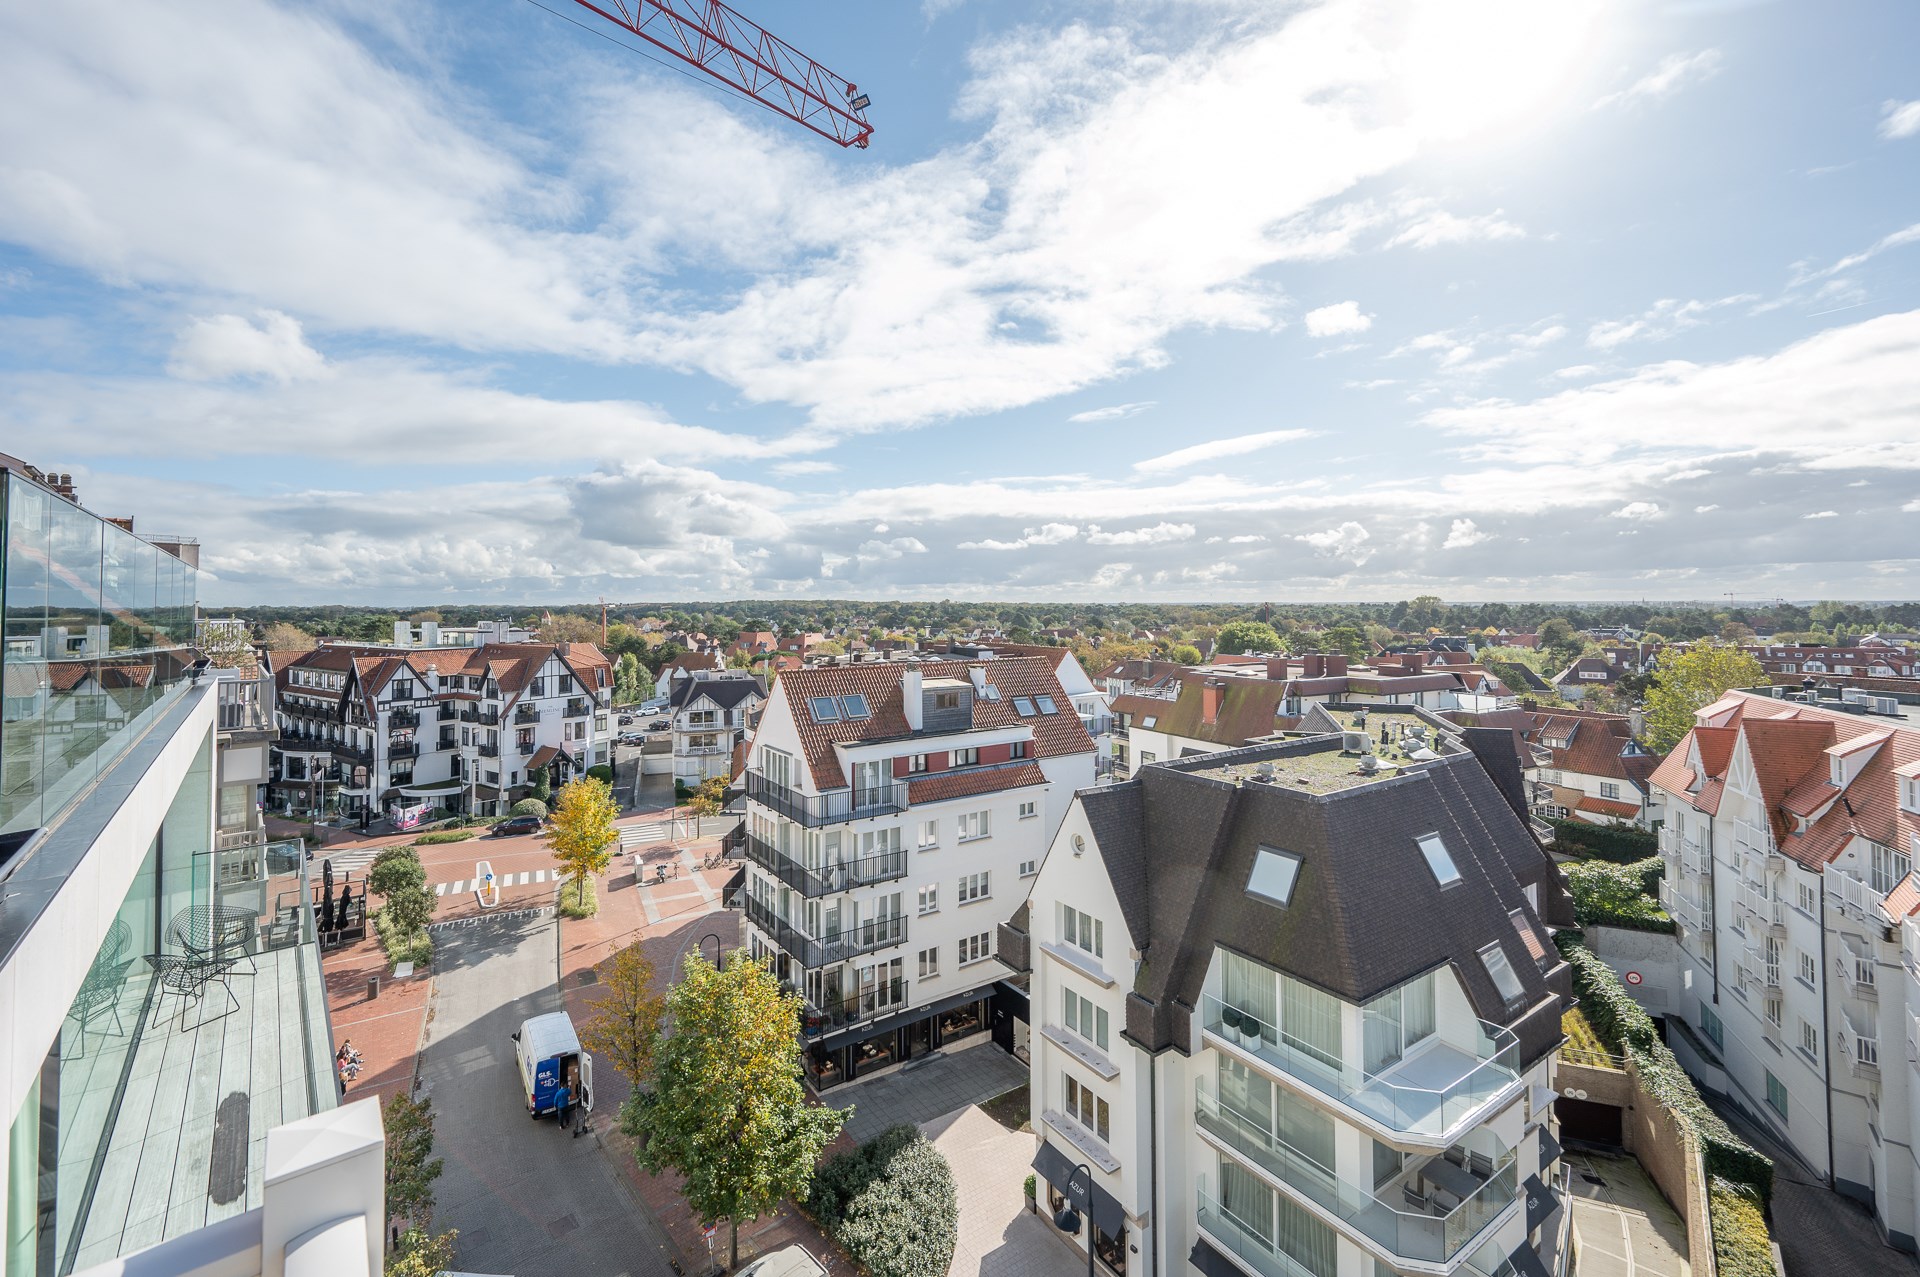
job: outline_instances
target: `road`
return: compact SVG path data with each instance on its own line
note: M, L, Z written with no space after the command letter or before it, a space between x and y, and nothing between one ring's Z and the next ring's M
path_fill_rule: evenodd
M575 1139L561 1133L550 1120L529 1120L514 1063L511 1035L527 1017L561 1009L555 919L549 910L536 916L501 917L435 931L436 995L422 1065L424 1092L435 1100L436 1150L446 1162L437 1186L436 1228L458 1228L457 1265L464 1272L534 1277L604 1274L608 1277L669 1277L668 1242L590 1137ZM614 1115L600 1110L592 1120L605 1125Z

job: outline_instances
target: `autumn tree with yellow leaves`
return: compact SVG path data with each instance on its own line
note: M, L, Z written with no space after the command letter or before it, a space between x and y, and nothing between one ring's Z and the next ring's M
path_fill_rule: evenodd
M576 909L585 912L587 899L587 879L608 869L619 840L615 820L619 812L609 784L596 778L584 777L564 785L558 793L545 839L554 857L574 884Z

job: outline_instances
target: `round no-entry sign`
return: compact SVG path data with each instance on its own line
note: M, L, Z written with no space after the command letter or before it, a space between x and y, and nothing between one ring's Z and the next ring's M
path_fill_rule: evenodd
M1638 985L1642 983L1642 977L1640 973L1636 971L1627 971L1624 977L1626 983L1630 985Z

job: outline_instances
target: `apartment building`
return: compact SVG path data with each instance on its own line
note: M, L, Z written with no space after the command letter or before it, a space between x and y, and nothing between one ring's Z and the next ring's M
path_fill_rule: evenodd
M1033 1164L1049 1207L1070 1200L1092 1223L1081 1235L1108 1272L1140 1277L1384 1277L1388 1274L1541 1275L1552 1270L1560 1206L1549 1072L1572 979L1547 930L1571 922L1571 909L1551 860L1527 831L1516 763L1506 744L1419 763L1384 760L1343 736L1316 736L1144 767L1128 782L1079 793L1047 853L1026 905L1001 931L1001 960L1031 976L1031 1108L1044 1141Z
M949 644L950 653L963 659L1038 658L1048 663L1095 743L1097 777L1104 779L1112 773L1114 758L1113 721L1108 694L1089 675L1069 649L1042 645L995 642L991 644Z
M7 464L0 477L7 607L0 659L0 1023L6 1026L0 1081L7 1127L0 1268L9 1274L261 1272L305 1251L297 1240L321 1224L352 1219L364 1239L329 1271L378 1273L384 1208L378 1104L340 1106L302 846L268 842L255 810L271 726L250 671L209 672L193 649L198 578L195 567Z
M749 869L744 893L748 946L807 1000L805 1069L816 1091L877 1075L923 1053L989 1040L1012 1050L1023 996L997 988L1004 971L993 962L995 927L1016 909L1076 789L1094 782L1094 745L1051 668L1038 658L970 662L880 663L806 669L778 680L746 752L744 849Z
M473 647L399 650L365 645L330 644L302 653L269 653L279 732L269 790L275 810L303 815L317 811L351 820L397 819L403 824L430 809L497 815L529 791L543 768L556 786L591 766L611 762L612 666L594 644L489 644Z
M1539 747L1536 765L1530 769L1535 809L1544 817L1581 820L1601 824L1624 821L1647 827L1651 822L1652 802L1648 780L1661 759L1636 740L1632 716L1569 708L1528 711L1527 744Z
M1697 712L1696 726L1650 777L1663 820L1660 836L1667 872L1661 896L1678 923L1679 982L1692 993L1679 1014L1668 1014L1669 1042L1702 1087L1730 1098L1840 1191L1871 1206L1888 1241L1911 1251L1920 1232L1914 1157L1920 955L1914 912L1920 889L1911 872L1920 843L1920 726L1911 718L1863 713L1790 697L1736 691Z
M744 740L768 696L764 681L746 671L702 671L673 685L669 703L672 732L673 773L675 780L693 789L709 778L730 776L734 748Z

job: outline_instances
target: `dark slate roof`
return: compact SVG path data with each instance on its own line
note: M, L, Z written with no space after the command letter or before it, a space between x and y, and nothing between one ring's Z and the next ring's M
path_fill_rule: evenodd
M1130 999L1127 1032L1151 1050L1179 1044L1185 1037L1176 1027L1197 1006L1216 946L1229 948L1358 1004L1431 970L1452 965L1480 1018L1517 1029L1526 1059L1535 1059L1559 1043L1560 998L1570 990L1563 962L1542 973L1510 916L1517 909L1544 943L1542 921L1526 903L1523 887L1537 885L1546 915L1558 917L1564 891L1557 871L1478 757L1468 752L1406 769L1391 777L1319 795L1276 784L1223 780L1218 771L1224 761L1247 763L1340 749L1337 736L1258 746L1143 768L1131 782L1078 794L1141 957ZM1284 849L1303 858L1291 904L1279 909L1244 892L1256 852L1263 845ZM1525 989L1521 1005L1509 1012L1476 955L1488 943L1500 943ZM1442 889L1428 868L1415 840L1438 831L1462 874L1460 883Z
M757 677L723 677L703 679L695 678L675 681L670 694L670 706L674 711L683 708L703 695L721 709L733 708L751 696L766 699L768 692L763 680Z

